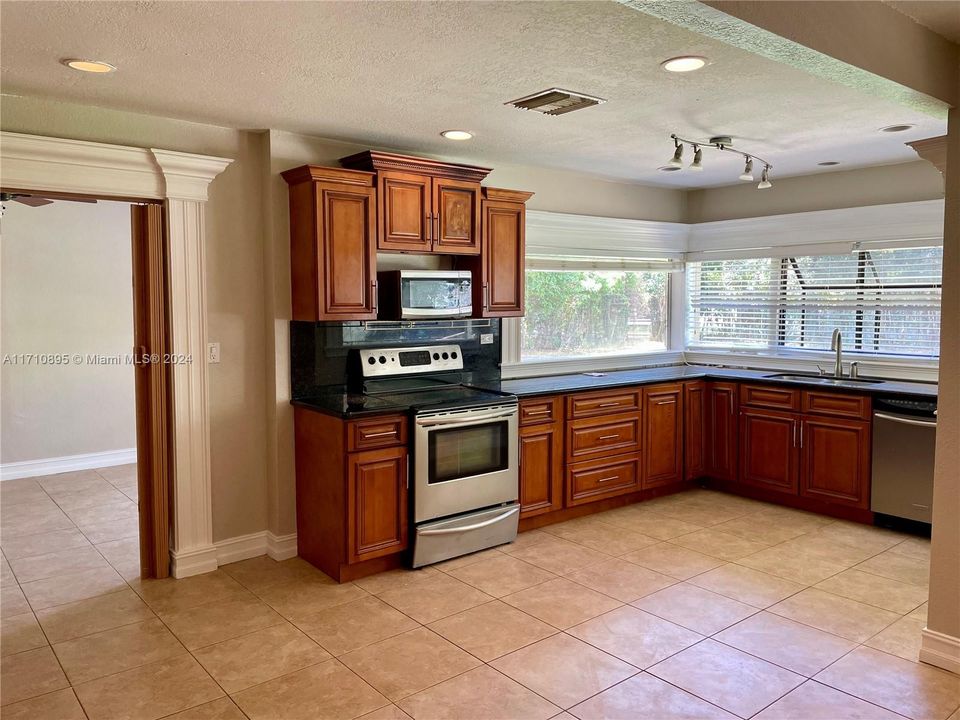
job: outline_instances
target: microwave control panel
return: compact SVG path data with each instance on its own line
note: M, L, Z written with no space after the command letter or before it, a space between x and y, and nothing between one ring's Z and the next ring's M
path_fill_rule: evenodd
M372 377L456 370L463 370L463 360L460 345L438 345L417 347L359 350L360 363L364 377Z

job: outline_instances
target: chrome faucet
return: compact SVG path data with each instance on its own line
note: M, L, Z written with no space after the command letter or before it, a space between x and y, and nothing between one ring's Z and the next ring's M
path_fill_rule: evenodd
M836 358L834 372L834 377L838 379L843 379L842 350L842 335L839 328L835 328L832 333L831 346L831 351L836 352Z

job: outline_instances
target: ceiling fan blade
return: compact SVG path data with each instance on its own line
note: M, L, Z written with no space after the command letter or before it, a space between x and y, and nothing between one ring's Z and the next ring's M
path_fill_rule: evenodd
M14 198L15 201L31 207L38 207L53 203L54 201L46 198L29 196L22 196Z

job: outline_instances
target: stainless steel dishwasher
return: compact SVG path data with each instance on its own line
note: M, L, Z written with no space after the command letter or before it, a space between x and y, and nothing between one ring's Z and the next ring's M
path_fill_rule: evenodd
M932 517L934 459L937 421L936 417L937 405L936 399L906 396L876 396L873 403L873 421L871 510L884 516L930 524ZM877 517L878 524L886 524L883 517Z

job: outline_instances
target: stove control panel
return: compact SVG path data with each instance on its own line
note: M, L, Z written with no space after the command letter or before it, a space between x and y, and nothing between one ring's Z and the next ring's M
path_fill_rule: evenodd
M464 369L461 348L457 345L438 345L417 347L359 350L360 363L364 377L373 377L456 370Z

